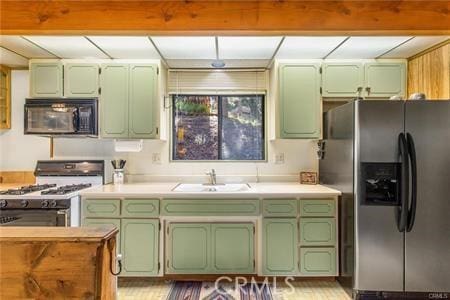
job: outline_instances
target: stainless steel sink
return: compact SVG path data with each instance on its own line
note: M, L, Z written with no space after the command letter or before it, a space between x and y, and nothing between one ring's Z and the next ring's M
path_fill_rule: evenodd
M180 183L172 190L175 192L242 192L247 191L251 188L247 183L230 184L218 184L214 185L208 184L196 184Z

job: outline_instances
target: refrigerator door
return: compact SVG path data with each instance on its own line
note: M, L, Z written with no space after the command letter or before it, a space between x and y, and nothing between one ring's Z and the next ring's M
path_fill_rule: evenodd
M405 290L413 292L450 292L450 165L450 101L406 101L405 131L413 136L417 160L417 203L415 221L410 232L405 234Z
M364 100L355 102L355 161L354 165L356 174L355 185L355 264L354 289L358 291L403 291L404 233L400 232L397 226L396 215L397 206L386 203L367 203L364 193L366 183L362 176L367 173L363 168L367 164L384 167L399 163L398 137L404 130L404 101L381 101L377 100L371 101Z

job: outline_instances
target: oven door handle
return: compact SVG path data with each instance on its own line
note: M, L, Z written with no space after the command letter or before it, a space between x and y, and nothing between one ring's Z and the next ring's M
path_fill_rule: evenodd
M57 222L56 226L61 227L68 227L70 226L69 221L70 209L66 209L62 210L58 210L57 213ZM62 222L61 220L62 218Z

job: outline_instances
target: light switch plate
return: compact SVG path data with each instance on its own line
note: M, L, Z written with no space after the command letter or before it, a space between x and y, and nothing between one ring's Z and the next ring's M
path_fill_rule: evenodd
M285 158L284 153L278 153L276 154L275 155L275 164L284 164L285 162Z

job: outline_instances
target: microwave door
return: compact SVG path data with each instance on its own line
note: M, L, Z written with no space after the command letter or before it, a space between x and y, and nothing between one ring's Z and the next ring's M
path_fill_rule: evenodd
M78 111L76 107L57 104L53 105L43 106L27 106L27 116L26 114L27 122L26 133L37 134L65 134L76 133L78 125Z

